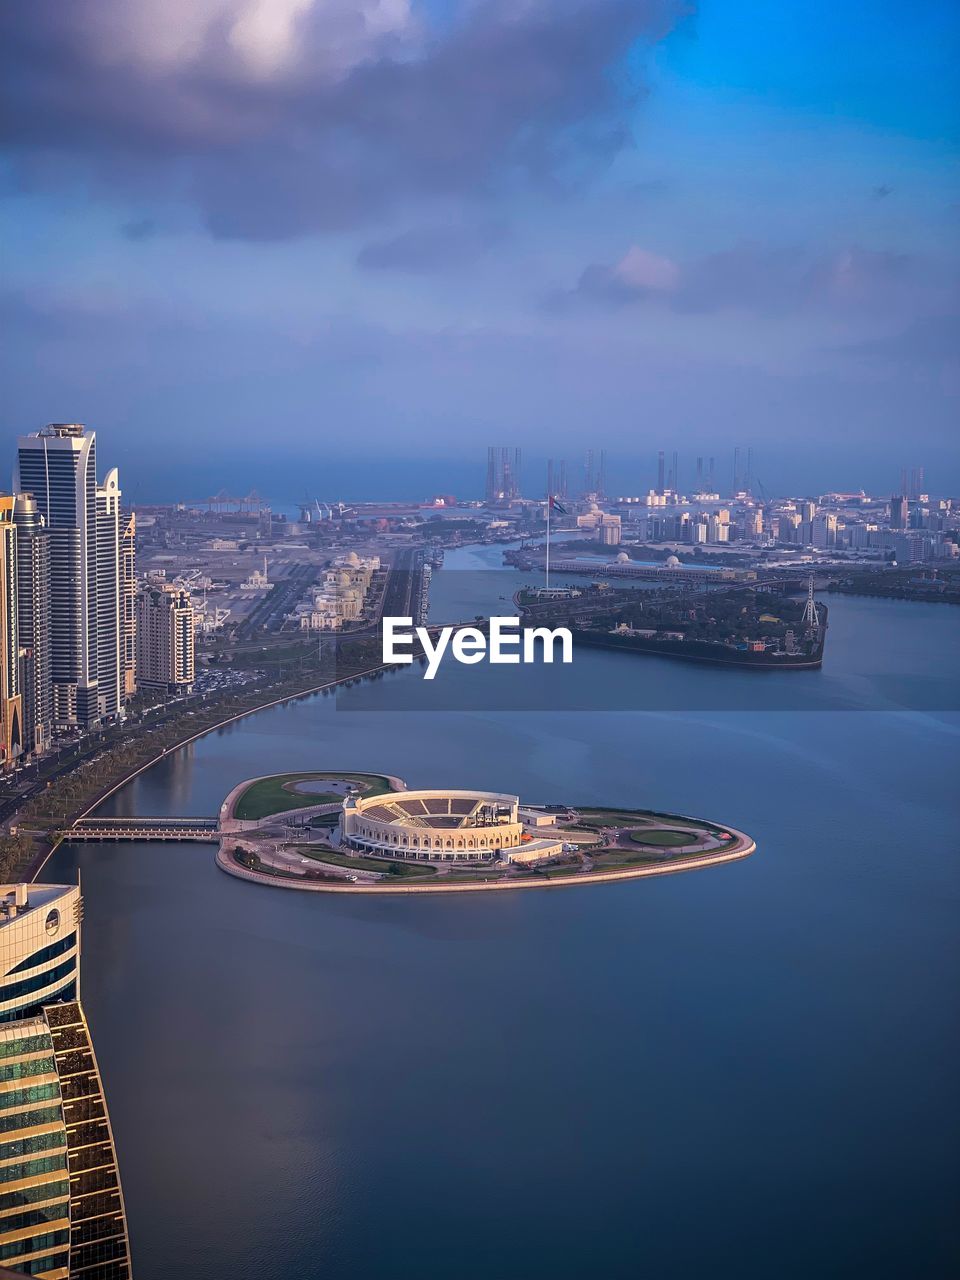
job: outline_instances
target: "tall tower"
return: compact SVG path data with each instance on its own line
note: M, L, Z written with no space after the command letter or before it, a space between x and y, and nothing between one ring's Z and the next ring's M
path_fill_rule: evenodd
M740 459L740 449L738 445L734 450L733 485L733 489L734 493L740 492L741 486Z
M665 489L665 461L664 450L658 451L658 466L657 495L663 496Z
M594 466L594 453L593 449L588 449L585 457L584 476L584 493L589 494L594 492L596 487L595 483Z
M697 493L702 492L703 486L703 457L699 455L696 459L696 489Z
M136 554L136 522L134 513L130 513L122 522L120 541L119 583L120 589L120 684L121 699L126 703L136 692L136 631L137 609Z
M79 997L82 902L76 886L0 884L0 1058L3 1081L0 1129L0 1168L3 1214L0 1218L0 1257L14 1272L56 1280L77 1277L92 1280L130 1280L130 1251L114 1144L99 1071Z
M561 459L560 463L559 478L559 497L564 498L568 497L567 474L567 467L565 459Z
M522 451L520 447L516 447L514 451L514 458L512 478L512 491L511 496L519 498L522 493L521 471L522 467Z
M597 491L598 497L602 499L606 496L606 465L605 450L601 450L599 457L599 468L597 482Z
M53 424L32 435L19 437L14 492L32 494L50 536L50 641L54 723L59 726L91 726L98 719L97 590L97 498L95 433L78 424Z
M96 496L97 558L97 663L98 719L110 719L117 715L122 704L121 677L120 510L120 489L117 469L113 468L107 474L103 486L98 487Z
M17 570L16 530L13 520L14 498L4 495L0 500L0 767L10 768L23 750L23 714L20 687L20 655L17 600L18 575Z
M38 512L36 500L29 494L16 494L13 515L16 532L18 625L20 649L24 752L41 753L48 747L52 734L52 693L50 663L50 560L49 535Z
M671 478L670 488L675 493L679 493L678 457L677 451L674 451L672 455Z
M548 499L555 494L554 481L554 461L551 457L547 462L546 479L546 495Z
M485 498L487 502L493 502L497 500L499 486L498 481L497 448L489 445L487 453L487 470L485 492Z

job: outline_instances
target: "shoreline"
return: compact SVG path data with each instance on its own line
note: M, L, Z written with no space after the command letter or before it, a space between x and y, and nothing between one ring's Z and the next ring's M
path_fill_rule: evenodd
M101 804L144 772L153 767L167 756L204 737L244 718L290 701L297 700L356 679L361 679L392 668L397 664L381 663L373 667L318 684L302 690L292 691L232 714L200 730L191 733L162 750L99 793L68 818L70 825L87 816ZM62 833L55 837L49 849L35 856L25 870L24 877L27 883L35 883L46 865L61 843L70 841L68 834Z
M239 782L231 789L219 808L220 839L215 857L216 865L225 873L263 885L308 892L393 894L400 893L451 893L574 886L676 873L743 859L756 852L756 843L750 836L734 827L680 814L657 814L663 818L675 821L702 823L712 827L720 826L734 837L734 845L687 853L665 862L599 870L579 871L566 875L456 881L437 879L415 883L399 883L388 878L359 883L347 879L323 881L253 870L237 862L235 854L239 837L252 834L262 825L311 812L310 808L280 811L256 820L240 820L234 816L237 802L253 784L277 775L262 775ZM384 774L399 794L406 790L406 783L398 777ZM329 809L330 804L321 804L317 809Z
M505 880L454 884L406 884L388 885L381 881L373 884L303 882L271 876L242 867L220 848L216 856L217 866L228 874L266 886L303 892L368 894L453 893L500 891L570 887L587 884L597 884L692 871L727 862L740 861L756 852L756 844L748 835L728 827L738 838L737 847L676 859L668 863L609 871L592 871L551 878Z

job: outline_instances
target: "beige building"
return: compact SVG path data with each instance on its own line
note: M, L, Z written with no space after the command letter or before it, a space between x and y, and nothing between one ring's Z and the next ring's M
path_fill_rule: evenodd
M402 791L367 798L351 795L344 800L341 827L344 844L377 856L425 861L539 861L561 854L562 842L555 839L532 841L525 830L517 795L457 790Z
M13 522L14 498L7 495L0 497L0 734L0 766L9 768L21 753L23 744L23 715L20 685L20 653L17 608L17 573L16 528Z
M119 580L120 594L120 676L121 698L126 703L137 691L136 673L136 646L137 592L135 548L136 544L136 517L132 512L121 527Z
M147 583L142 585L138 597L136 634L137 680L140 686L165 688L172 692L187 692L195 680L195 619L189 593L186 589L165 583Z
M313 592L311 600L299 613L301 630L337 630L346 621L356 621L362 617L367 595L375 573L380 569L380 557L360 557L353 551L336 558L324 573L321 586Z

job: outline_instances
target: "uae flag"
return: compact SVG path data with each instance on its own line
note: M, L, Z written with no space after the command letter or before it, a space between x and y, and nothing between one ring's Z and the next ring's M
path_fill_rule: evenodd
M551 495L549 498L549 505L550 509L564 515L567 514L567 510L559 501L555 496Z

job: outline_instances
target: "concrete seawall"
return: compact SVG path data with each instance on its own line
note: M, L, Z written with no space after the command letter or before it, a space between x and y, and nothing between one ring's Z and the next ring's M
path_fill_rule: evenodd
M390 894L459 893L571 887L663 875L695 870L748 857L757 850L755 842L743 833L727 827L736 836L736 844L731 848L673 860L667 863L601 872L586 872L551 878L500 880L484 882L412 884L387 884L383 882L368 885L310 881L271 876L241 867L221 843L216 859L218 866L229 874L268 886L308 892L368 894Z

